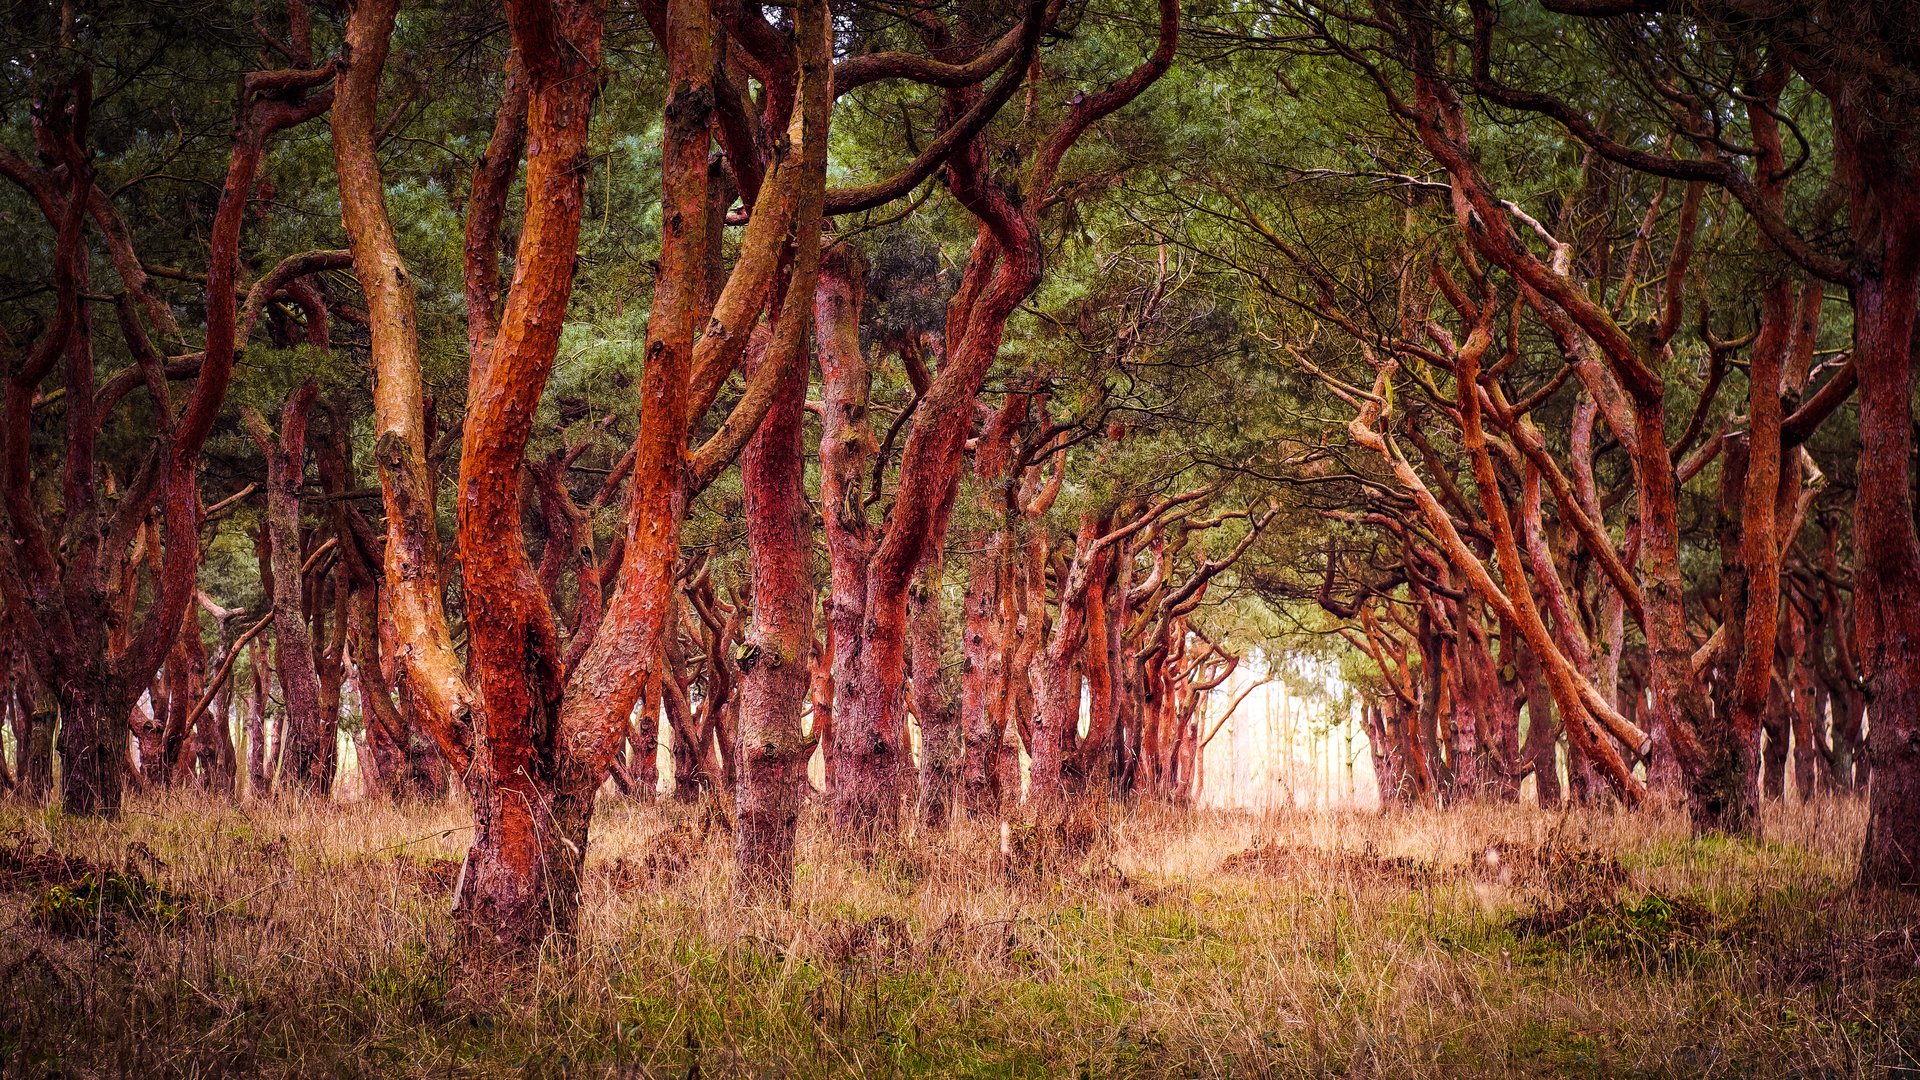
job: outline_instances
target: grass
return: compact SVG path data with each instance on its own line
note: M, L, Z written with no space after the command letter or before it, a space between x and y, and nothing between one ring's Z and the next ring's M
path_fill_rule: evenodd
M0 1058L8 1075L582 1075L1295 1076L1846 1076L1920 1071L1920 900L1901 894L1857 895L1848 884L1864 808L1849 800L1769 807L1766 843L1691 839L1678 816L1493 806L1388 815L1311 811L1270 817L1141 809L1114 822L1088 859L1043 877L1010 877L997 861L998 829L970 828L906 844L866 865L841 857L816 819L806 823L792 908L740 905L728 888L729 841L688 808L607 806L597 824L579 942L518 974L464 970L455 958L447 895L467 824L459 807L228 805L173 793L143 798L113 825L12 805L0 811Z

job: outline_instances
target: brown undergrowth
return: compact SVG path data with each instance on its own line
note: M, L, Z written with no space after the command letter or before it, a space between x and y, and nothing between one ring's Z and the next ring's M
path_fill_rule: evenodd
M1855 892L1850 883L1863 808L1846 800L1768 806L1766 842L1694 839L1677 815L1479 805L1449 812L1237 814L1097 807L1054 831L969 823L851 859L809 810L791 906L741 904L730 889L731 838L712 807L608 805L600 815L588 861L580 937L527 969L488 972L460 963L448 910L467 831L459 806L220 804L180 793L143 796L117 824L78 820L15 804L0 809L0 1058L8 1075L686 1075L1193 1076L1877 1075L1920 1066L1920 907L1909 895Z

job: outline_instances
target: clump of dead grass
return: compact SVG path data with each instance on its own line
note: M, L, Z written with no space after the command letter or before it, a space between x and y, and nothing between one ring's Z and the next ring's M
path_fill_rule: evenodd
M1451 872L1435 864L1403 856L1382 856L1370 844L1358 851L1332 850L1267 842L1229 856L1220 863L1220 872L1227 874L1246 874L1285 879L1304 879L1328 876L1347 881L1379 886L1426 887Z

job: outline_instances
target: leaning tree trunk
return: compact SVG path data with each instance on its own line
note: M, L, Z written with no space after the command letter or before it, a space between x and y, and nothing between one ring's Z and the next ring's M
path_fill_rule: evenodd
M583 154L598 81L590 74L598 57L600 12L595 4L580 5L569 13L580 26L555 27L551 10L515 3L509 10L516 44L529 34L544 42L540 55L522 55L530 77L526 213L515 260L515 279L491 352L472 374L459 477L459 539L466 586L470 676L478 701L471 768L465 771L475 829L455 914L470 944L482 951L518 952L537 947L555 926L571 930L577 898L578 840L572 850L552 801L556 767L548 743L559 722L563 675L557 626L526 549L521 520L520 479L534 412L552 363L571 290L584 195L578 162ZM649 355L649 377L659 359Z
M737 860L742 885L785 895L791 890L797 823L815 741L803 733L800 713L811 688L813 665L812 515L804 492L804 425L815 295L820 271L824 190L830 49L824 3L812 3L798 13L798 31L818 38L800 48L798 82L803 91L790 128L788 154L800 143L802 196L796 208L790 267L762 364L780 375L774 400L744 451L742 467L753 597L753 621L746 648L754 663L746 667L737 732Z

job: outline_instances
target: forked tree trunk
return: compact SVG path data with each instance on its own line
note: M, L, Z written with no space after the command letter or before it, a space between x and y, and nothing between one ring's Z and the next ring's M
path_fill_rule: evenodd
M772 403L744 451L741 469L746 507L753 610L741 697L735 758L737 803L736 852L739 881L748 890L785 895L791 891L797 824L815 741L802 731L802 707L810 690L813 652L812 515L804 491L804 420L817 284L820 270L831 56L825 0L814 0L797 11L799 98L783 153L800 155L801 192L795 214L790 264L761 364L775 371L779 380Z
M1092 648L1087 617L1087 595L1091 590L1090 579L1104 573L1104 548L1095 549L1107 522L1091 514L1080 522L1071 572L1059 582L1059 606L1035 679L1035 707L1032 725L1030 777L1031 796L1036 818L1064 813L1066 792L1066 740L1070 730L1076 731L1080 715L1081 673L1078 661L1084 648Z
M72 642L66 671L53 681L62 706L61 756L65 807L70 813L117 816L127 771L127 719L140 687L162 666L197 591L201 513L197 476L201 450L219 414L241 340L237 295L242 233L256 178L271 135L318 115L330 104L330 64L303 70L248 74L225 179L209 232L203 356L193 391L176 418L169 403L160 402L172 435L167 441L160 492L165 548L147 615L124 650L113 656L106 632L90 610L73 613L90 628ZM92 433L81 440L69 439L69 470L84 472L84 496L68 512L84 516L93 510ZM90 333L83 333L69 356L84 362L84 378L70 368L70 383L92 383ZM70 572L94 572L85 551ZM273 94L259 93L256 86L265 77L275 85ZM69 167L77 179L90 183L77 161ZM90 187L75 191L76 205L90 198ZM80 416L70 404L70 433ZM97 586L87 590L98 598L105 592ZM86 546L97 548L97 535Z

